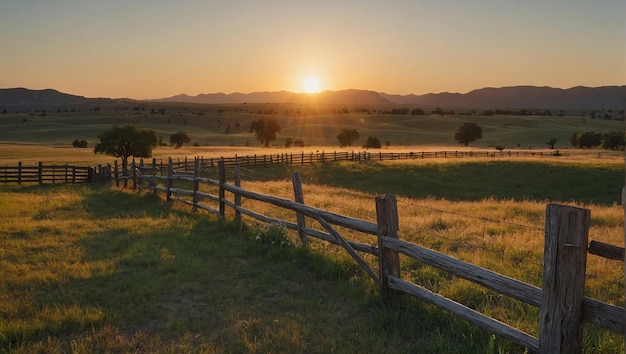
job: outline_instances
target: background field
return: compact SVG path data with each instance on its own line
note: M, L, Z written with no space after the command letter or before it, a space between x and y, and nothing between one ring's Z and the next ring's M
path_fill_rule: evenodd
M52 112L23 113L19 114L8 113L0 114L0 142L70 146L74 139L85 139L92 148L98 135L113 125L134 124L142 127L155 129L165 142L169 142L169 135L182 130L190 136L193 144L213 146L261 146L248 129L251 121L267 117L276 118L283 130L273 144L283 147L286 138L303 141L306 146L338 147L337 134L343 129L356 129L362 137L354 144L361 147L369 136L376 136L382 143L389 142L391 147L412 146L462 146L454 141L454 131L465 122L475 122L483 128L483 139L470 144L474 147L489 147L499 145L507 148L544 149L547 141L553 138L557 139L556 148L569 148L569 139L574 133L588 131L602 132L623 130L623 121L596 119L579 116L505 116L426 115L422 116L384 114L379 110L367 107L367 113L356 112L358 107L341 108L307 109L288 105L269 104L261 105L200 106L196 105L175 106L161 105L159 109L139 108L128 108L108 111Z

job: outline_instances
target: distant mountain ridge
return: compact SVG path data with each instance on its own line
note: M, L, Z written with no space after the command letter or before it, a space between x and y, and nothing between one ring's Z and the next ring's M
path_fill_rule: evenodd
M462 109L624 109L626 105L626 86L576 87L565 89L531 86L515 86L498 88L484 88L471 91L465 94L455 93L432 93L421 95L395 95L371 91L359 90L326 91L313 95L285 91L269 92L255 92L247 94L237 93L228 94L220 93L193 96L181 95L155 100L161 102L187 102L211 104L240 103L299 103L315 101L320 104L373 105L377 106L386 105L408 105Z
M440 107L444 109L552 109L575 110L598 109L611 109L624 110L626 106L626 86L576 87L565 89L531 86L515 86L511 87L477 89L464 94L456 93L432 93L421 95L394 95L372 91L355 89L335 91L326 91L315 94L296 93L285 91L242 93L216 93L191 96L183 94L165 98L144 101L125 99L91 98L63 93L52 89L40 90L32 90L21 88L0 89L0 111L18 111L63 109L74 108L113 107L137 105L145 106L156 103L235 104L250 103L283 103L300 104L390 106L399 105L426 108Z

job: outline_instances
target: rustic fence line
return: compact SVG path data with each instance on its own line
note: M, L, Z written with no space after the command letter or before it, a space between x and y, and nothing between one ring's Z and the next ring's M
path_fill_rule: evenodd
M551 152L541 151L484 151L433 151L411 152L379 152L365 151L339 152L335 151L331 152L321 151L312 152L244 155L240 156L207 158L199 157L201 168L217 167L221 160L228 167L240 166L251 167L281 164L301 165L318 163L348 161L380 161L438 158L473 158L496 157L539 157L562 156L567 155L556 151ZM193 170L195 159L186 158L173 160L173 167L178 170ZM167 161L160 160L156 163L164 169Z
M402 292L434 304L486 330L534 352L547 353L581 353L583 347L582 326L585 321L624 335L626 331L626 309L583 296L584 288L590 210L552 204L546 207L543 289L403 240L398 231L398 215L396 198L392 195L376 196L376 223L352 218L336 213L308 206L304 202L301 179L298 173L293 174L294 201L251 191L241 188L240 167L234 166L234 184L226 183L226 165L224 159L218 162L218 179L200 177L202 171L200 159L194 159L194 170L176 172L174 161L170 158L164 172L155 162L146 166L142 163L133 170L131 178L140 189L148 188L155 193L164 192L168 201L178 201L226 218L226 207L233 208L236 219L244 215L266 223L274 223L297 232L304 246L310 236L341 246L380 287L383 301L388 302ZM400 254L444 271L541 309L539 339L400 277ZM273 218L243 207L242 198L252 199L293 211L296 215L296 222ZM336 230L338 226L377 237L377 246L346 239ZM379 261L377 271L360 256L359 251L377 256ZM199 191L200 182L218 188L218 195ZM319 223L323 231L306 226L305 216ZM175 187L175 180L193 184L193 190ZM202 199L217 203L217 207L201 202ZM233 195L232 200L226 199L226 191Z
M89 167L64 165L44 165L40 161L37 166L24 166L19 161L17 166L0 166L0 180L4 183L15 183L19 184L26 183L37 183L41 185L46 183L50 183L54 184L59 183L82 183L91 182L94 177L94 173L93 168Z
M172 161L172 165L175 170L193 171L196 158L202 168L216 168L221 161L228 167L240 166L253 167L270 166L280 164L299 165L331 162L350 161L380 161L439 158L529 157L568 156L568 153L562 153L557 150L553 151L503 151L492 151L480 150L478 151L434 151L412 152L355 151L349 152L330 152L320 151L312 152L268 154L205 158L201 157L190 159L186 157ZM25 166L20 162L15 166L0 166L0 183L72 183L107 182L114 181L118 186L122 181L125 185L132 177L128 172L134 170L136 163L134 158L128 167L116 160L111 164L93 166L43 165L42 161L36 166ZM167 166L167 161L159 160L156 164L157 168L164 171ZM606 153L598 152L596 157L601 158Z

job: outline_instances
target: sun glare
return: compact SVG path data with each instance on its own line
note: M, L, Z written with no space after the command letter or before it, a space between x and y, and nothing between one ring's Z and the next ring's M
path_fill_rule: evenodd
M312 76L305 79L304 84L305 91L308 93L315 93L319 92L319 88L320 84L318 79L316 77Z

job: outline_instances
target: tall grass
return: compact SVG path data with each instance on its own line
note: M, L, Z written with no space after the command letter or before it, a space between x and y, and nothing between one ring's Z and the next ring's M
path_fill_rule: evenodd
M405 296L388 306L382 304L376 286L342 249L314 240L308 249L297 246L296 235L277 227L245 226L221 220L179 204L169 204L152 194L85 186L1 187L0 207L0 352L196 352L219 353L242 352L454 352L524 352L511 344L431 306ZM392 191L399 196L400 237L541 287L543 255L543 226L546 201L568 203L592 209L590 239L622 245L623 210L601 191L582 203L577 199L591 194L582 191L566 194L567 184L557 182L529 197L523 188L509 187L509 191L497 197L489 196L489 189L500 180L487 175L508 176L511 171L566 173L566 178L589 176L606 182L606 190L613 189L621 167L587 164L577 166L484 164L481 174L463 174L469 169L445 162L435 166L379 163L302 166L305 204L367 220L375 221L374 194ZM499 295L433 268L402 258L402 277L431 289L537 336L539 310ZM614 262L589 255L586 295L618 305L623 303L623 269ZM292 199L290 176L292 166L254 171L244 170L244 188ZM623 352L621 337L586 325L585 351ZM296 221L294 213L244 199L244 206L268 215ZM445 183L465 183L469 193L457 198L444 196ZM376 245L371 237L339 229L345 237ZM441 169L441 187L429 188L431 169ZM366 260L376 267L376 257L364 255ZM399 183L402 176L413 183ZM306 220L309 226L316 227L314 220Z

